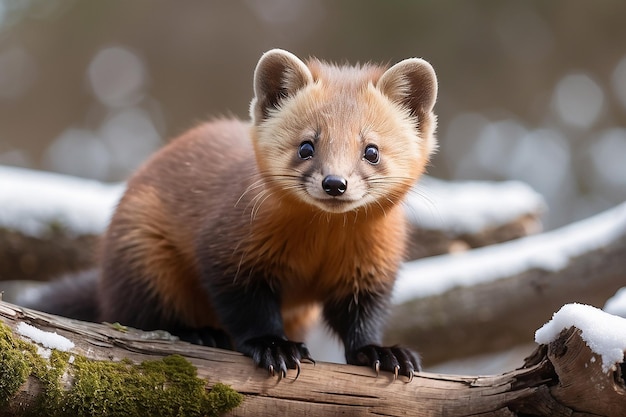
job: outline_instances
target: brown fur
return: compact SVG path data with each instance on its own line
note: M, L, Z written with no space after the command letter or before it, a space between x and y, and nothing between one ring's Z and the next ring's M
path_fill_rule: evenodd
M312 60L305 64L282 52L264 56L255 72L255 98L251 106L252 124L230 119L214 120L190 130L157 153L130 181L104 239L102 278L100 284L101 320L118 321L137 326L165 326L169 323L191 327L224 327L211 301L220 295L212 293L206 280L220 281L220 287L252 285L258 279L268 280L270 286L280 288L284 326L288 336L300 338L318 313L320 303L353 297L358 304L358 293L389 294L404 253L406 231L402 199L423 172L436 143L433 136L436 120L431 111L436 93L436 79L414 74L421 63L408 60L390 70L379 66L339 67ZM324 177L331 174L345 177L349 186L342 198L328 198L319 185ZM315 158L305 162L297 157L298 146L305 139L315 143ZM375 143L381 154L380 164L370 164L362 158L364 146ZM151 302L158 304L158 317L153 317Z

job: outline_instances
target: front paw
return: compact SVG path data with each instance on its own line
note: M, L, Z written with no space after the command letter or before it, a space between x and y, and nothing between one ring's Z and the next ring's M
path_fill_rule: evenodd
M373 367L378 375L380 370L394 372L394 379L397 379L398 375L402 375L407 376L410 382L413 378L415 372L421 371L421 363L418 355L409 349L397 346L389 347L383 347L375 345L367 345L346 353L347 362L354 365L369 366Z
M296 380L300 373L300 364L303 359L315 363L311 357L308 349L303 343L293 342L277 336L264 336L257 338L251 339L243 343L237 350L252 358L255 363L260 367L268 370L269 374L273 377L277 371L280 377L286 377L287 369L297 369Z

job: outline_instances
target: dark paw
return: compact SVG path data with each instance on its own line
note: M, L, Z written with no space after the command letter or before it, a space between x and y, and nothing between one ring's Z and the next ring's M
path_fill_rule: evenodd
M224 349L233 350L233 346L230 337L224 331L210 327L202 327L204 328L192 329L177 329L174 333L182 340L194 344Z
M394 378L397 379L398 375L405 375L411 381L415 373L421 371L421 363L418 355L409 349L397 346L389 347L383 347L375 345L368 345L346 353L347 362L354 365L369 366L375 369L377 376L380 370L394 372Z
M280 377L286 377L287 369L296 369L297 373L295 378L297 379L300 373L300 364L303 359L314 363L306 346L302 343L294 342L275 336L265 336L256 338L247 341L240 346L238 350L252 358L255 363L260 367L268 370L269 374L273 377L277 372Z

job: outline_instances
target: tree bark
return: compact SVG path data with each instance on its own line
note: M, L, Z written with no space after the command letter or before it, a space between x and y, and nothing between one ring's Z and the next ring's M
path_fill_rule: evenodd
M166 338L151 338L146 333L132 330L123 333L108 325L79 322L25 309L6 303L0 303L0 319L15 332L18 322L24 321L44 330L53 330L76 343L71 353L96 361L118 361L125 358L135 363L176 353L184 356L197 368L199 377L207 378L207 390L219 382L227 384L245 396L243 403L228 414L235 416L305 415L390 416L412 415L417 416L626 416L626 395L622 366L616 366L608 373L603 373L600 363L574 328L564 331L557 340L547 346L540 346L520 369L493 376L461 376L421 373L409 383L402 378L395 382L389 372L376 376L373 370L361 367L323 363L303 364L300 376L295 380L295 371L290 371L286 379L280 380L253 366L251 360L237 353L191 345ZM29 382L21 386L7 407L0 411L0 416L19 416L34 403L37 384L30 375ZM65 384L77 383L75 379L64 377Z
M476 248L508 241L533 234L541 231L540 211L526 213L503 224L493 224L481 230L473 232L459 232L443 228L437 229L426 229L415 223L410 225L407 253L407 260L413 260L443 254L460 252Z
M47 280L68 273L77 272L88 268L94 265L99 237L92 234L75 234L66 230L52 228L46 233L40 236L31 236L16 229L0 228L0 281L9 280Z

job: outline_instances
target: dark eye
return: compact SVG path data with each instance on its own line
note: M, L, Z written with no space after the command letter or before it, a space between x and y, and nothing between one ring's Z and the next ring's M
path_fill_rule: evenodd
M376 145L368 145L365 149L363 158L365 159L372 164L376 164L380 161L380 156L378 148Z
M305 160L309 159L313 157L315 151L314 146L310 141L305 141L300 144L298 151L298 154L299 158Z

